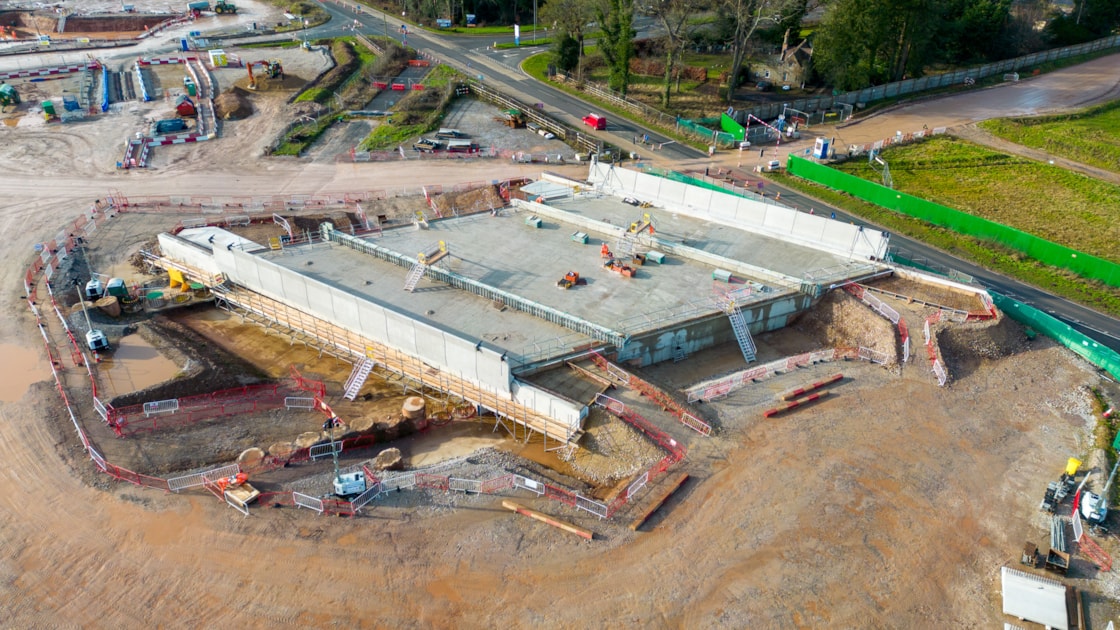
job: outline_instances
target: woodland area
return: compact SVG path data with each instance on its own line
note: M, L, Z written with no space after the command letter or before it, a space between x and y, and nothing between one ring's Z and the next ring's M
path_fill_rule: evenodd
M740 69L727 74L727 95L745 82L744 64L762 52L805 41L813 59L809 82L821 87L849 90L915 77L956 67L994 61L1099 38L1115 32L1120 24L1120 3L1115 0L1022 0L774 0L406 0L370 4L415 16L419 21L449 18L456 24L464 24L468 13L481 25L531 25L535 11L538 27L547 28L557 68L574 71L591 40L608 67L610 87L625 93L630 82L631 59L635 57L636 19L649 18L656 24L651 32L665 67L663 105L667 107L682 54L689 50L720 50L728 56L727 68Z

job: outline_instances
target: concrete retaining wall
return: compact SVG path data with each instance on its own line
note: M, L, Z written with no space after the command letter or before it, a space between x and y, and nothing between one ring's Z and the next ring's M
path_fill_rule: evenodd
M587 408L530 385L512 380L509 365L498 351L478 346L477 340L466 339L437 328L361 296L302 275L265 259L234 249L215 248L213 252L175 236L164 234L159 237L163 256L195 268L213 273L224 273L227 278L239 285L286 304L367 338L397 349L447 373L472 382L503 397L576 428L587 413Z
M722 313L696 319L672 328L647 335L633 337L620 357L619 361L634 362L642 366L658 363L672 359L678 346L682 348L688 355L720 345L737 343L728 317ZM814 302L810 296L798 293L786 295L741 309L752 335L756 335L785 327L794 316L810 308Z
M602 189L631 196L644 201L651 201L673 212L772 237L838 255L864 260L873 257L878 260L886 256L889 240L888 233L834 220L821 215L812 215L775 204L748 199L606 164L592 163L589 168L589 181Z

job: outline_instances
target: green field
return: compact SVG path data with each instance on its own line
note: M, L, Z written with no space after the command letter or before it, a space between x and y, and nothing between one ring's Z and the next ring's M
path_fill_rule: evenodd
M1001 138L1072 160L1114 172L1120 172L1120 100L1072 114L1029 118L994 119L980 123L980 127Z
M1057 167L1000 152L947 137L938 137L922 143L885 149L881 156L888 162L896 189L1033 234L1051 241L1116 262L1120 259L1120 187ZM837 165L839 169L873 181L880 181L880 177L863 158Z

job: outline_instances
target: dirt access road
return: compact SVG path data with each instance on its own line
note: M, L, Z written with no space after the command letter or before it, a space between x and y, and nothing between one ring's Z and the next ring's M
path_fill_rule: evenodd
M1092 370L1044 340L1003 359L979 360L948 389L938 389L920 361L897 374L862 364L843 364L849 380L833 399L801 414L763 422L758 415L777 391L812 380L824 371L803 372L739 393L711 410L722 429L713 439L695 440L684 466L695 478L646 533L630 534L615 526L595 542L576 541L543 526L508 515L494 501L452 511L434 503L374 510L370 518L340 521L289 510L259 510L246 520L204 495L169 496L103 480L89 484L75 471L91 467L62 430L54 387L41 381L0 406L0 627L186 627L276 626L419 627L989 627L999 623L998 566L1013 561L1024 539L1041 540L1036 502L1069 455L1082 455L1089 414L1084 387L1100 382ZM0 179L0 229L8 240L0 252L0 336L13 351L42 352L18 289L33 243L53 236L62 224L111 186L133 195L206 190L211 194L272 194L359 190L399 185L502 179L541 170L507 164L389 164L329 165L262 159L232 174L220 164L198 163L194 169L88 177L27 175ZM535 506L597 530L604 527L545 502ZM45 378L41 357L38 365L7 365L5 379L19 372ZM1083 94L1082 78L1074 77L1064 93ZM905 128L885 114L878 121L886 129ZM945 111L958 111L954 99L940 99Z

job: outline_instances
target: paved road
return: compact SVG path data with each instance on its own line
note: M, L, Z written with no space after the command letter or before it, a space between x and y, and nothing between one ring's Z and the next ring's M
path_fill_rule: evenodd
M425 49L458 66L484 78L486 82L527 101L545 103L547 111L556 118L578 127L588 105L581 100L532 79L520 72L518 65L523 59L539 50L533 47L496 51L486 43L512 41L512 36L492 37L438 35L423 31L407 34L408 45ZM972 276L983 286L1041 309L1104 345L1120 351L1120 321L955 257L923 243L898 235L891 235L892 246L929 261L934 265L953 269ZM1019 108L1034 111L1059 107L1058 98L1032 94L1037 90L1061 92L1076 89L1079 103L1096 95L1103 99L1117 91L1117 78L1107 73L1108 59L1098 60L1106 70L1104 75L1081 68L1070 69L1064 82L1061 73L1054 73L1005 88ZM922 120L936 119L937 124L954 124L962 111L970 121L993 116L997 104L1009 98L996 89L919 102L901 109L901 124L892 117L887 126L904 124L913 116L915 130ZM347 34L357 20L363 32L377 35L387 31L400 38L401 22L390 16L352 13L325 2L325 7L334 19L329 23L308 31L308 36L321 37ZM816 212L835 212L838 219L868 224L865 220L851 217L838 209L773 183L767 183L767 190L781 193L783 202L801 208L814 208ZM613 119L604 138L619 146L631 147L633 138L648 133L653 142L669 142L667 138L633 123ZM684 145L669 144L655 157L669 161L693 161L705 157L702 153ZM867 130L883 126L861 122L859 132L854 128L837 132L853 139L883 132ZM955 104L962 98L969 106L962 110ZM1093 82L1100 86L1093 90Z
M903 250L908 258L927 259L932 267L949 268L972 276L984 287L1033 306L1059 319L1098 342L1120 352L1120 321L1032 286L1023 283L953 256L933 247L898 234L891 234L891 248ZM768 182L765 189L771 192L781 192L781 202L803 209L813 208L816 213L835 212L837 219L877 227L863 219L849 215L824 203L782 186Z
M668 160L692 159L704 156L702 152L626 120L610 117L606 132L592 132L580 121L592 108L580 99L533 79L522 72L518 66L524 58L541 50L538 46L507 50L486 49L488 44L513 40L512 36L487 37L459 35L440 35L426 31L415 31L411 25L406 36L401 34L402 21L364 7L360 14L332 3L320 3L333 17L329 23L305 31L308 38L339 36L352 33L356 21L360 25L359 32L372 35L388 33L413 47L435 54L443 60L501 90L529 103L544 103L546 112L554 118L629 151L645 152L642 148L635 146L633 140L648 134L651 144L662 145L657 157ZM639 24L647 29L653 23L645 19Z

